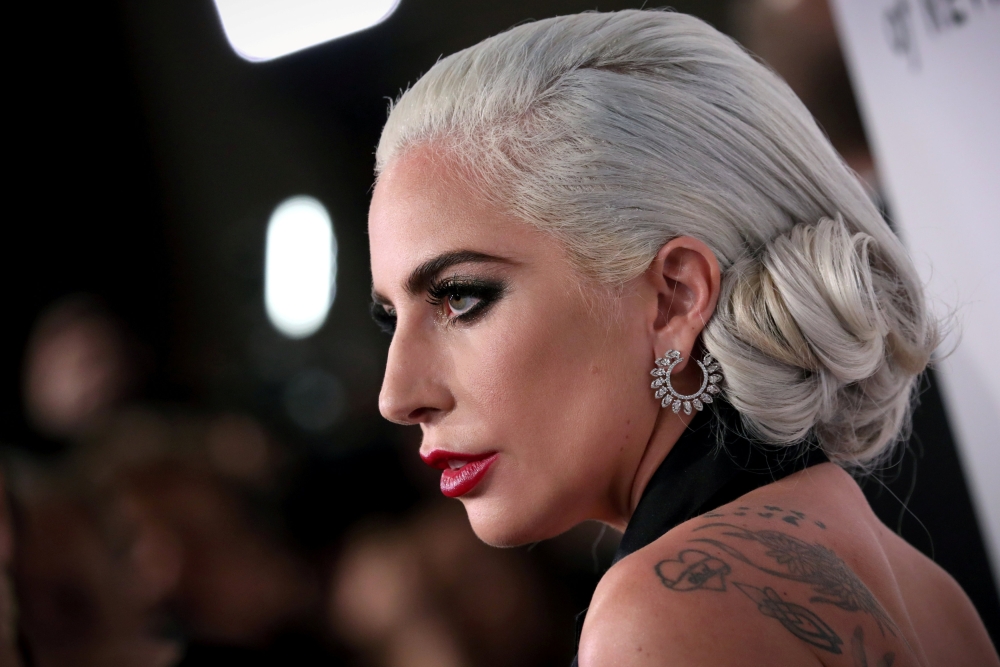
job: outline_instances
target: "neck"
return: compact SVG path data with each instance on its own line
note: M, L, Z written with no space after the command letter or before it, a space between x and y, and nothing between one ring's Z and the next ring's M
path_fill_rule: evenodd
M619 531L624 531L650 480L697 413L686 415L682 413L674 414L670 409L662 409L658 414L654 428L648 440L633 474L631 484L628 488L628 494L614 520L606 522Z

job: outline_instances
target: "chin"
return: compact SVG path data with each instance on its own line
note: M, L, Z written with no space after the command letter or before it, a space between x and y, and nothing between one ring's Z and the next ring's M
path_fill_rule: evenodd
M565 525L537 511L531 511L519 506L492 498L462 498L473 531L480 540L491 546L503 548L521 546L552 538L573 527L572 524Z

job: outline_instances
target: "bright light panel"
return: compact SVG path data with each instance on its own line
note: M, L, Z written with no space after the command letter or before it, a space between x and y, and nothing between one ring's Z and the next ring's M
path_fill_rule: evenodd
M239 56L250 61L264 61L273 59L374 26L390 16L400 0L214 0L228 41Z
M265 306L270 321L282 334L295 339L307 337L319 329L324 322L335 297L337 245L331 220L324 206L313 197L297 196L284 201L273 212L267 229L265 261Z

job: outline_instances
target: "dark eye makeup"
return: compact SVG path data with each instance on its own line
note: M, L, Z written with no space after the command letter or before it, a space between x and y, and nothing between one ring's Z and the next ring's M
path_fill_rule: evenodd
M377 302L370 303L370 313L372 318L382 331L390 335L394 333L396 326L396 317L395 312L388 309L382 304Z
M447 304L465 299L475 299L476 303L460 314L449 317L443 312L441 317L449 323L471 324L486 314L489 309L499 301L507 290L507 283L503 280L489 278L453 276L432 282L427 289L427 302L441 311ZM371 316L382 331L392 335L396 327L396 314L392 308L374 301L370 307Z
M428 288L428 303L436 307L441 307L450 301L457 301L471 298L477 301L473 306L461 314L447 319L452 322L469 324L481 318L503 295L507 287L503 280L474 277L453 276L432 283Z

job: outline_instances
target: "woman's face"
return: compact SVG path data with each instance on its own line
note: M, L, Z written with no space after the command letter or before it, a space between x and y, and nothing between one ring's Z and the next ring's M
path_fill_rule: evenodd
M648 307L640 292L629 288L620 296L590 284L575 271L557 239L486 204L475 188L462 180L447 158L426 149L414 149L390 164L375 188L369 219L369 229L376 319L394 331L380 398L380 410L388 420L421 426L423 434L420 456L442 470L442 492L462 499L478 537L491 544L514 545L551 537L588 518L611 520L627 512L634 474L657 417L658 403L653 400L647 379L654 357L646 313Z

